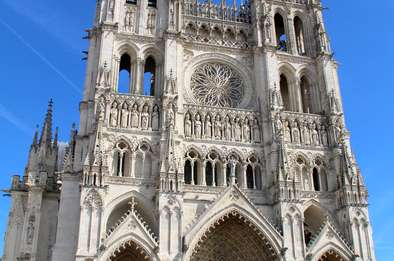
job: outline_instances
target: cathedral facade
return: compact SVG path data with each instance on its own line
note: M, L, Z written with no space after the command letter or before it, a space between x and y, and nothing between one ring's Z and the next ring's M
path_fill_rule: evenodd
M86 32L90 43L83 98L79 106L80 120L78 131L73 126L67 148L60 148L57 139L57 130L52 134L53 105L50 101L41 134L36 131L23 177L13 176L11 188L6 192L13 198L5 240L4 261L28 260L35 261L124 261L128 260L205 261L354 261L376 261L368 210L368 193L351 149L343 113L336 62L333 58L323 20L321 0L253 0L241 2L221 0L98 0L94 25Z

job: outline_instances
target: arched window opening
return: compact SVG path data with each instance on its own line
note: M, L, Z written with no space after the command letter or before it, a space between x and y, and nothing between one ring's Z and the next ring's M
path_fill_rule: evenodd
M261 168L260 166L256 166L255 169L255 179L256 189L261 190L263 186L263 179L262 175Z
M285 30L285 24L282 16L278 13L277 13L274 18L275 24L276 38L277 42L277 46L278 50L286 52L288 50L288 46L287 42L288 42L287 36Z
M136 156L134 171L134 176L137 178L142 178L143 176L143 168L144 160L143 153L137 151Z
M253 168L251 165L248 165L246 171L246 176L247 188L250 189L254 189L255 187L255 178Z
M290 103L289 87L287 78L282 74L280 77L280 91L283 103L284 110L289 111L291 110Z
M152 57L148 57L148 58L145 63L144 74L144 80L143 85L144 83L143 90L143 95L148 96L154 96L155 94L156 73L156 65L155 61Z
M304 113L314 113L313 109L312 111L311 100L312 102L311 90L309 82L305 77L302 77L300 82L301 100L302 109Z
M137 4L137 0L126 0L126 4L131 4L136 5Z
M198 178L199 170L200 172L199 165L199 158L198 154L194 151L193 150L186 153L185 158L185 169L184 167L185 182L186 184L195 185L200 184L201 182Z
M302 20L298 17L296 16L294 19L294 28L295 32L296 40L297 51L299 55L306 55L305 46L305 40L304 35L303 24Z
M321 189L320 185L320 181L319 172L317 168L314 168L313 171L313 180L314 190L316 191L320 191Z
M230 182L231 171L231 167L230 164L227 164L226 169L226 186L229 186Z
M148 0L148 7L157 8L157 0Z
M122 170L124 178L125 177L130 177L131 175L131 158L130 153L126 152L124 152L123 155L123 161L122 159L123 166Z
M117 89L118 93L130 93L131 91L132 76L131 65L131 59L129 55L127 54L123 54L120 61L119 70L118 87Z
M311 240L320 230L321 225L322 225L325 220L326 216L323 210L315 205L311 205L304 213L304 233L305 243L308 244Z
M190 161L191 160L186 160L184 168L184 170L185 184L187 184L191 185L192 183L192 165Z
M206 178L206 182L207 186L213 186L213 168L212 163L208 161L206 164L205 172Z

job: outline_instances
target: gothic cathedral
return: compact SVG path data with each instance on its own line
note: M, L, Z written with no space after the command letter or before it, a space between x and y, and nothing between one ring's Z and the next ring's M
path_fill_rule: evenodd
M329 38L324 26L321 0L230 0L98 0L93 28L87 31L89 44L86 79L80 110L80 128L73 127L67 148L61 147L52 128L53 105L50 101L41 134L36 131L23 177L14 176L8 193L12 201L5 241L3 261L144 261L376 261L368 210L368 193L351 148L345 124L336 63L331 52Z

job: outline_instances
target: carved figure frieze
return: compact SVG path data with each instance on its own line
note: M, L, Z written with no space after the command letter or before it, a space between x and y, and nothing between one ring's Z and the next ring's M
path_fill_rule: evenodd
M260 143L262 138L261 129L258 118L259 118L259 113L251 111L238 110L210 108L189 105L185 107L187 111L184 118L184 134L186 138L198 139L215 140L250 143Z
M317 146L326 147L335 144L330 144L336 142L330 142L328 131L328 119L323 116L311 115L287 112L283 112L281 116L277 116L276 123L275 122L276 129L281 129L280 132L283 133L283 138L284 142L298 145Z
M109 122L109 126L113 128L132 129L158 131L160 127L160 109L158 101L153 98L147 97L132 97L124 95L115 95L111 100L110 105Z

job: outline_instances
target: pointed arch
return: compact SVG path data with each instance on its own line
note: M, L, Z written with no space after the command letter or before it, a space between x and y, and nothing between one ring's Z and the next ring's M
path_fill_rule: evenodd
M114 211L118 210L122 214L126 212L129 208L129 203L134 197L140 209L140 214L144 216L147 222L156 233L158 228L154 225L157 224L155 215L153 211L156 208L153 202L142 194L136 191L132 191L130 192L124 193L117 197L112 200L106 204L103 212L102 225L104 232L111 228L107 226L111 223L110 216L113 215ZM113 220L117 220L116 216Z
M249 233L250 234L258 235L266 247L267 245L267 249L264 249L265 260L279 260L280 246L281 242L280 235L278 235L276 231L273 231L269 224L266 223L264 219L255 215L244 209L238 205L234 204L212 215L209 219L202 222L191 231L185 239L188 248L186 254L185 253L186 260L198 260L193 258L199 250L199 248L211 231L214 231L216 227L228 220L235 218L244 224L244 228L253 228ZM235 223L235 226L243 227L240 223ZM195 232L196 227L199 229Z
M354 254L346 248L332 242L327 242L324 246L317 250L316 250L314 255L313 255L311 260L322 261L350 261L354 259L352 258Z
M185 232L184 243L187 249L185 255L186 260L190 260L195 248L199 243L201 239L205 238L206 233L211 229L214 228L218 221L229 215L235 215L240 217L252 227L266 239L267 244L273 253L279 255L283 238L279 232L275 228L263 215L239 188L235 185L229 187L222 193L220 197L207 208L204 213L197 218L187 227Z
M156 246L151 244L143 238L136 234L130 232L118 240L105 247L107 248L105 250L101 255L103 257L99 260L121 261L126 260L131 260L129 259L123 259L123 257L128 258L131 256L126 253L130 251L132 257L137 258L132 260L140 261L147 260L158 261L159 259L155 251Z

